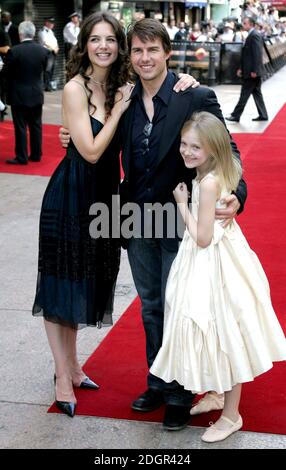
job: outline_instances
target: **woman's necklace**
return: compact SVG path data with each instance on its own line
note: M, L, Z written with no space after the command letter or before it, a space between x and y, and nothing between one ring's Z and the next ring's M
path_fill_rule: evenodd
M98 84L102 86L103 86L107 83L105 82L100 82L96 80L90 75L88 76L89 78L93 83Z

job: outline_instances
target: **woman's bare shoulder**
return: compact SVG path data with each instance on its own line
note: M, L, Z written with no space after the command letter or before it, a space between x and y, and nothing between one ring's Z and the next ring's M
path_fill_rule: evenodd
M82 76L78 74L78 75L75 76L66 83L64 87L64 92L71 93L80 88L86 93L86 88L84 82L84 80Z

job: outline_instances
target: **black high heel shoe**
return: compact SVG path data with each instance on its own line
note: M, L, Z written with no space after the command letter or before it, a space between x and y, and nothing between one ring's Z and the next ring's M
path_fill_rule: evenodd
M72 402L60 401L56 399L55 398L55 403L59 410L61 411L65 414L72 418L75 415L76 403ZM56 386L56 376L54 373L54 383Z
M85 378L77 388L88 389L98 390L101 387L93 381L87 376ZM54 374L54 383L56 383L56 374Z
M89 389L98 390L100 388L98 384L97 384L88 377L86 376L84 380L81 383L79 387L80 388L85 389Z
M59 410L63 412L65 414L72 418L75 414L76 404L72 402L65 402L56 400L55 403Z

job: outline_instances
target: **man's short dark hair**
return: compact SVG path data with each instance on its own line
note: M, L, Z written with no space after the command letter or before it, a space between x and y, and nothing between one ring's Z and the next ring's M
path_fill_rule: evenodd
M254 19L252 16L247 16L243 19L246 20L248 20L250 24L252 24L254 27L256 23L255 17Z
M160 21L153 19L149 18L145 18L134 23L129 29L127 35L127 39L129 52L131 52L132 37L137 36L143 43L149 41L153 41L157 38L161 40L163 48L166 54L171 51L171 43L169 35L164 25Z

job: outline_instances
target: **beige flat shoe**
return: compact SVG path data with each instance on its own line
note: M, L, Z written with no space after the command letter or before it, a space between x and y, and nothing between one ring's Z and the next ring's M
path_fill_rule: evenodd
M242 427L243 423L241 416L240 415L238 419L235 423L228 418L224 416L221 416L220 419L226 421L229 425L230 426L224 429L218 429L218 428L215 423L207 429L201 438L204 442L208 442L209 443L221 441L225 439L235 432L239 430Z
M218 410L222 410L224 406L224 395L220 395L213 393L208 393L191 408L190 413L192 415L196 415L209 412L209 411Z

